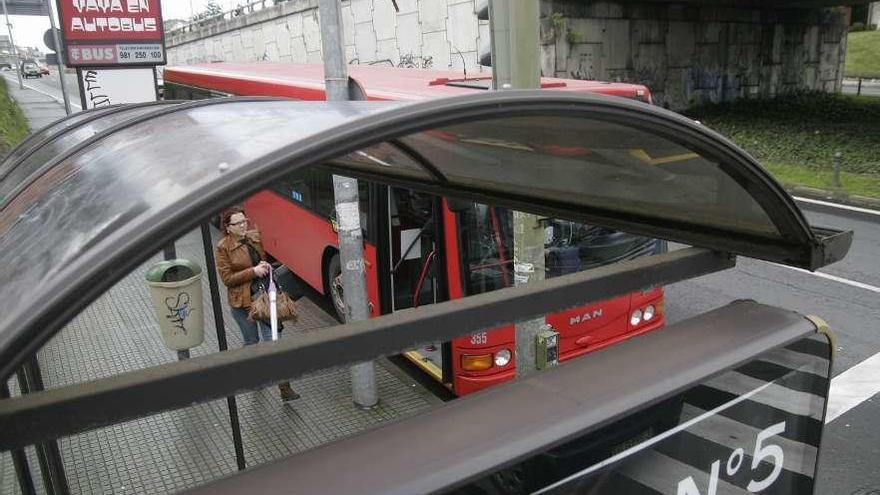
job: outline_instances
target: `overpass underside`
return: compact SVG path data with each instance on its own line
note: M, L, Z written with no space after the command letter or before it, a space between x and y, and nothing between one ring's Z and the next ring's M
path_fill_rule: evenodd
M793 91L816 90L834 92L841 90L850 9L833 0L699 0L683 2L622 0L607 2L576 0L541 0L541 62L544 76L642 83L650 87L658 104L677 110L704 103L773 96ZM491 70L478 64L480 52L488 48L489 24L476 18L474 0L454 3L425 0L397 2L397 11L390 1L372 0L342 5L346 55L350 63L403 65L444 70L467 70L468 75ZM219 61L287 61L300 63L321 61L317 0L291 0L253 13L222 19L169 34L167 43L171 65Z
M622 3L656 3L660 4L683 3L696 4L708 6L725 7L732 7L752 9L801 9L824 8L843 6L850 6L871 3L876 0L692 0L673 2L666 0L622 0Z

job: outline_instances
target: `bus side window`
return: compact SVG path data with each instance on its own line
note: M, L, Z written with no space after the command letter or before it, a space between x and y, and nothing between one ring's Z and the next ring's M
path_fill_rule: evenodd
M545 231L545 277L550 278L593 268L621 261L658 253L661 242L654 239L634 235L606 228L559 219L544 219Z
M362 180L358 180L359 192L359 207L362 231L365 238L368 238L369 216L368 216L370 200L369 191L370 191L369 182Z
M329 218L332 216L335 209L333 184L332 175L327 172L315 170L309 172L309 180L314 196L313 198L315 211L321 215Z
M164 99L169 100L193 100L190 89L184 86L173 83L166 82L164 88Z
M286 199L310 208L313 208L311 191L308 185L307 178L302 172L296 172L285 177L273 185L271 189Z
M191 95L189 99L196 100L209 99L215 97L210 91L206 90L193 88L191 91Z

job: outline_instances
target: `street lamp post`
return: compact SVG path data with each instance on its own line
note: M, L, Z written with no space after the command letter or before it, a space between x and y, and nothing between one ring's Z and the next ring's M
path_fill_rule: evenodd
M9 38L12 49L13 54L16 64L15 70L18 76L19 88L23 90L24 88L20 69L18 66L18 54L16 45L15 45L12 33L12 25L9 19L7 7L6 0L2 0L2 4L5 18L7 26Z
M365 276L362 230L360 223L358 187L357 179L333 175L334 195L338 221L339 247L346 313L345 323L370 319L370 315ZM340 0L319 0L319 6L327 101L349 101L349 82L344 53L344 39ZM354 403L359 407L367 409L377 405L379 401L374 363L370 361L351 366L352 391Z
M541 74L538 49L539 45L539 4L532 0L489 0L493 80L494 89L522 89L539 88ZM538 216L514 210L513 216L514 262L515 286L543 280L545 273L544 248L544 232ZM536 341L545 324L544 317L515 322L516 340L516 377L525 377L538 370Z
M50 22L50 27L53 36L57 58L59 73L59 79L66 115L71 115L71 107L64 79L64 72L65 68L61 42L59 38L58 32L49 0L45 0L46 7Z

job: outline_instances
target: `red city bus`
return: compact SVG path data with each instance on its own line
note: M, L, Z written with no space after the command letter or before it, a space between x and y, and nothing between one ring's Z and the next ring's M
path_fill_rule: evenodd
M514 285L512 212L504 208L430 195L360 180L359 190L368 294L371 317ZM318 292L329 297L340 316L343 304L332 179L330 171L314 169L296 172L244 201L247 216L261 229L265 250ZM307 100L325 100L322 66L272 63L216 63L189 67L168 67L165 71L165 96L169 99L197 99L233 95L286 97ZM545 316L546 323L558 333L558 359L562 362L664 326L663 288L656 288ZM515 331L513 323L489 331L479 332L404 353L408 359L460 396L515 378ZM546 218L541 220L545 235L545 273L548 278L666 250L665 242L569 221ZM413 100L456 95L488 89L490 78L460 78L460 74L370 66L350 66L350 75L362 86L369 100ZM602 151L585 149L577 143L545 150L536 144L504 141L502 128L495 137L433 132L432 139L459 140L521 152L573 156ZM597 93L651 102L650 92L645 86L590 81L542 78L542 88ZM350 154L348 160L372 163L393 162L401 167L418 157L406 156L384 144ZM634 159L651 159L635 148Z

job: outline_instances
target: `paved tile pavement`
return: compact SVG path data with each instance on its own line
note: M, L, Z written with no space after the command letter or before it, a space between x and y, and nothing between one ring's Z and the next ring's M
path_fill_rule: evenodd
M60 448L72 493L173 493L235 472L236 466L226 400L218 400L60 439ZM376 368L381 403L368 412L353 407L348 368L326 370L291 381L302 399L282 405L275 386L237 395L245 455L249 467L298 453L375 426L387 420L416 414L440 402L384 360ZM177 357L162 345L143 277L149 264L160 259L159 254L124 279L84 311L38 353L47 389L167 363ZM315 331L336 321L305 297L298 301L302 315L296 325L289 325L282 338L295 338L296 333ZM203 278L206 341L192 351L193 357L218 351L206 277ZM195 230L176 243L178 255L205 265L200 233ZM10 454L0 454L0 493L19 493ZM224 303L224 316L230 348L241 346L241 336ZM45 493L39 479L36 458L31 449L30 464L39 493Z

